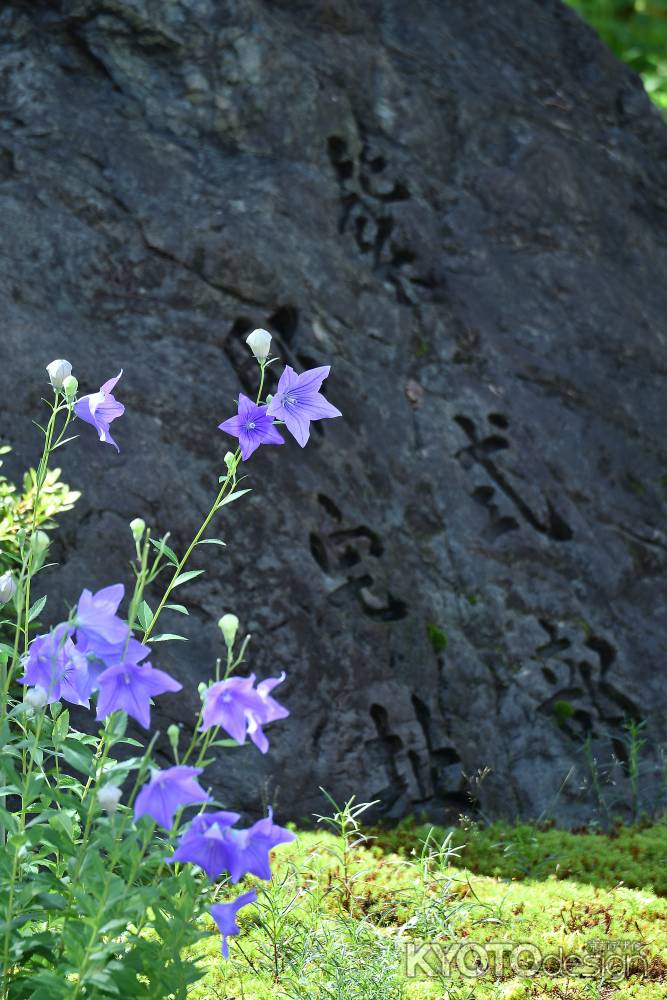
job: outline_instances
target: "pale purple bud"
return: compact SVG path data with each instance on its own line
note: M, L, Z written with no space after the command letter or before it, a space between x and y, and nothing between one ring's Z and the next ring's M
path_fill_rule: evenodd
M0 605L7 603L13 598L16 592L16 583L12 574L9 570L0 576Z
M71 375L72 369L72 365L67 360L61 359L56 359L46 366L46 368L52 387L57 390L62 390L65 379Z

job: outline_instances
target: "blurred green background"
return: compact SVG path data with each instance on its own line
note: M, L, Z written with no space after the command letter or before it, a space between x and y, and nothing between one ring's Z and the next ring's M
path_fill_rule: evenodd
M647 92L667 117L667 0L568 0L571 6L593 27L619 58L641 75Z

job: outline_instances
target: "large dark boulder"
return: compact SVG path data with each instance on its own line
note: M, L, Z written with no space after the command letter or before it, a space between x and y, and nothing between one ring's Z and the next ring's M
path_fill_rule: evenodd
M61 455L67 481L85 491L77 510L63 518L57 550L63 569L44 578L55 613L81 590L128 578L130 517L141 515L183 549L209 505L229 442L216 428L256 373L242 339L253 326L269 327L283 359L298 369L332 363L328 392L345 417L317 426L309 448L264 449L250 461L251 500L228 507L218 526L228 549L202 548L195 563L209 572L180 592L192 607L186 643L156 646L153 662L180 676L185 693L160 699L154 713L158 728L194 718L197 683L210 676L221 645L216 620L233 609L253 636L252 668L261 676L287 669L282 696L293 716L273 728L266 759L252 748L224 755L212 771L226 802L254 809L262 797L278 801L282 817L302 817L321 805L320 784L339 797L379 798L389 816L425 809L433 818L468 810L470 793L485 814L556 814L565 823L588 818L595 804L586 780L585 737L601 761L618 757L616 795L625 796L626 721L649 719L643 760L650 771L665 730L667 387L667 132L638 82L563 4L551 0L445 2L425 0L7 0L0 11L1 433L16 445L15 469L35 458L39 437L28 419L37 413L47 361L65 355L88 392L124 367L118 394L128 412L113 428L122 454L98 443L91 427Z

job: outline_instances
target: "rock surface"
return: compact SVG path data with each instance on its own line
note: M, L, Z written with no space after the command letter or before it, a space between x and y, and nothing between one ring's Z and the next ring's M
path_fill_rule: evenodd
M557 815L561 822L581 822L596 805L582 747L587 733L601 762L619 758L608 800L627 798L627 719L648 720L642 768L657 781L658 746L666 731L667 688L664 683L667 441L667 132L634 75L620 66L570 10L552 0L447 4L431 0L11 0L0 10L1 431L16 447L14 469L34 460L38 439L28 418L36 416L47 361L67 356L87 392L124 367L117 394L128 410L114 428L122 453L99 444L90 427L61 455L67 481L85 491L77 510L63 518L56 548L63 570L46 578L54 614L82 588L127 579L130 517L141 515L183 550L209 504L229 441L217 431L239 389L252 390L256 371L242 338L255 325L270 328L282 358L298 369L332 363L327 392L346 417L319 425L308 448L263 449L250 462L251 500L228 508L218 528L229 547L200 549L195 563L209 572L180 591L194 614L164 625L185 626L191 642L157 646L153 660L185 682L183 695L161 697L154 712L159 728L195 717L197 683L209 677L221 648L215 621L233 609L253 636L252 668L261 676L286 668L282 697L293 716L270 731L271 753L229 752L211 769L225 802L256 812L259 800L277 801L282 819L322 810L321 784L340 800L354 793L391 817L423 810L436 819L477 808L485 815Z

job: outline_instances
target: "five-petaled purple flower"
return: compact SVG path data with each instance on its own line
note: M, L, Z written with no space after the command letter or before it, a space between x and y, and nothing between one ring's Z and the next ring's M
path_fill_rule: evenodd
M100 721L116 710L123 710L148 730L150 724L150 704L153 696L167 692L175 692L182 689L182 685L165 672L152 667L150 663L140 664L124 661L108 668L101 673L97 679L99 690L96 719Z
M36 637L31 643L27 657L24 662L25 671L24 676L20 679L23 684L42 687L47 693L49 704L62 699L76 705L81 705L88 708L90 695L95 685L96 675L89 670L87 661L69 637L74 627L69 623L61 623L50 633Z
M233 828L235 814L223 812L199 815L181 838L178 848L170 860L174 862L189 862L200 866L213 882L224 870L229 872L232 883L236 883L246 874L252 874L261 879L271 880L270 851L277 845L295 840L294 833L273 823L272 811L269 807L268 816L258 821L249 828L237 830Z
M275 427L273 419L267 415L267 407L258 405L244 395L240 393L238 404L238 414L220 424L219 429L239 439L242 459L246 461L261 444L271 444L280 445L284 444L284 440Z
M206 691L203 712L201 731L205 731L214 726L221 726L236 742L243 743L247 734L262 753L266 753L269 745L268 740L263 731L262 726L271 722L288 716L289 712L270 695L271 690L285 679L285 672L276 678L269 678L261 682L254 688L255 674L245 678L234 677L215 683Z
M125 406L116 400L113 394L113 389L122 375L122 369L118 375L103 384L98 392L81 397L74 405L74 413L81 419L93 425L97 430L100 441L112 444L119 451L119 447L111 435L109 429L111 422L124 413Z
M167 860L171 863L186 862L198 865L213 882L228 866L228 841L224 834L225 829L237 822L240 817L238 813L222 811L198 814L184 834L175 853Z
M211 801L210 796L202 789L197 780L198 776L203 772L203 768L178 765L161 771L152 770L150 780L140 791L135 801L134 812L135 822L143 815L148 815L157 823L168 831L172 828L175 814L180 807L191 804L206 803Z
M128 638L129 628L117 615L117 611L124 594L124 585L118 584L101 589L93 595L89 589L84 589L79 599L76 616L77 639L81 650L104 659L123 650Z
M236 883L246 874L252 874L261 879L271 880L270 859L270 851L279 844L291 842L296 839L296 834L273 823L273 810L269 807L268 816L258 821L249 828L242 830L226 829L225 834L228 839L227 867L232 883Z
M223 957L227 959L229 955L228 937L237 935L241 932L236 921L236 916L239 909L257 900L256 890L250 890L229 903L218 903L212 905L210 911L222 935L222 944L221 949Z
M284 421L287 428L301 446L305 447L310 435L310 420L338 417L342 415L319 391L323 381L329 374L331 366L323 366L306 371L298 375L290 366L286 366L280 377L276 392L267 407L267 415Z

